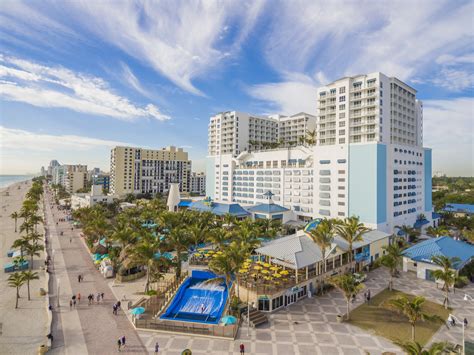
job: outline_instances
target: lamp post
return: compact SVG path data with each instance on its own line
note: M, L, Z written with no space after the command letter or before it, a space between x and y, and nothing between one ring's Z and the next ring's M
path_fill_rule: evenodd
M448 320L449 319L453 319L459 323L461 323L462 327L462 355L465 355L465 325L464 320L461 320L452 314L449 314Z
M248 301L248 305L247 316L247 335L249 338L250 334L250 309L251 305L253 308L254 302L250 303L249 299Z
M61 280L57 279L57 306L59 309L60 305L60 281Z

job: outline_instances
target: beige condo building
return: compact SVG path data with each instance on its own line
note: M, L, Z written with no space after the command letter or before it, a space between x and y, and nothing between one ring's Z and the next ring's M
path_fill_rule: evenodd
M157 150L132 147L117 146L111 150L110 173L110 192L115 195L122 196L130 193L135 194L148 194L167 193L171 182L178 182L181 192L190 192L191 162L188 157L188 153L181 148L171 146Z

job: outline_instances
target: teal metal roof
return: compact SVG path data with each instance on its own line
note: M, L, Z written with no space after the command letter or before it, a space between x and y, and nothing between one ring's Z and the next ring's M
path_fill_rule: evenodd
M269 214L283 212L289 211L289 209L279 205L272 203L261 203L248 208L246 209L249 211L259 213L264 213Z
M211 212L217 215L221 216L226 214L230 214L236 217L245 217L251 215L237 203L229 204L210 202L201 201L197 201L190 204L189 209L204 212Z
M455 269L460 269L472 259L474 258L474 246L465 242L455 240L447 236L426 240L411 247L405 250L403 254L413 260L423 262L432 263L432 256L441 255L450 258L456 257L461 260L453 265Z

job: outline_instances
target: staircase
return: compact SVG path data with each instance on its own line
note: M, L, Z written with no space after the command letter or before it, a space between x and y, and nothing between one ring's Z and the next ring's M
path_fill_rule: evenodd
M268 319L266 315L262 312L256 309L252 309L251 311L250 309L249 318L250 324L254 327L265 323L268 322Z

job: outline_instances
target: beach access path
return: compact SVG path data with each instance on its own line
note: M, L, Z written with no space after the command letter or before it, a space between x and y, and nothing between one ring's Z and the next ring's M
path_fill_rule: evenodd
M113 315L112 310L113 304L117 301L108 285L109 280L104 279L95 267L84 241L80 235L80 230L73 229L69 222L58 220L65 219L65 213L54 206L54 200L49 190L45 195L46 202L47 226L50 236L51 246L54 250L54 265L53 272L59 283L60 307L53 303L53 311L57 316L56 322L53 317L53 331L54 339L52 354L118 354L117 340L124 335L127 339L126 346L121 352L132 354L145 354L146 350L132 325L122 310L117 315ZM104 293L104 300L88 305L87 295L93 294L96 299L98 293ZM70 309L69 302L72 296L81 293L81 301L74 308ZM82 275L84 280L78 283L78 275Z
M17 223L18 227L15 233L15 221L10 216L14 211L19 212L26 194L32 185L31 180L13 184L0 190L0 263L2 267L0 273L0 354L36 354L39 346L48 342L46 336L49 332L48 298L39 294L40 288L47 289L46 273L44 269L44 253L34 259L33 271L38 273L39 280L30 281L31 302L27 298L27 285L21 286L18 309L15 309L16 289L7 285L7 280L11 273L4 273L3 267L7 263L12 262L12 258L7 256L7 251L11 249L13 242L21 236L19 229L23 219L18 217ZM39 234L45 233L41 224L36 227Z

